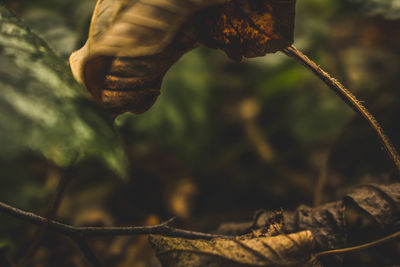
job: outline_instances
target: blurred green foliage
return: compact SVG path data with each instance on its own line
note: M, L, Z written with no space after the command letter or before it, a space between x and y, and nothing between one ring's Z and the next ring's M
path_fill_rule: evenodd
M1 115L0 120L2 147L2 152L0 156L1 160L13 160L28 150L42 152L40 154L62 168L72 164L75 158L86 156L98 157L111 167L119 175L126 176L124 153L119 141L118 135L112 127L106 116L92 104L81 88L73 78L65 62L60 58L40 39L32 33L6 9L1 7L0 46L1 53L0 82L4 95L0 101Z
M180 219L187 225L208 230L223 221L251 218L252 212L259 208L273 209L283 207L287 209L313 202L315 186L322 173L329 173L322 196L325 202L337 198L345 186L367 181L382 181L382 177L391 178L393 169L372 132L337 96L300 64L280 53L254 59L248 59L239 64L231 61L221 52L201 47L187 54L171 68L164 80L161 96L150 110L141 115L123 114L115 122L129 158L131 176L128 185L108 179L111 174L93 160L77 166L77 176L60 211L60 217L73 223L76 216L92 208L101 209L117 223L141 222L152 213L161 217L180 216L171 203L182 181L190 181L194 188L189 208L190 216ZM363 0L323 1L317 0L297 0L295 45L346 85L352 91L376 114L396 146L400 149L400 131L397 126L400 103L399 82L400 43L399 0ZM77 49L85 42L94 0L43 0L39 1L3 0L2 3L11 8L65 60L73 50ZM49 186L49 167L39 158L28 155L12 162L6 161L0 163L1 171L2 200L14 203L37 210L44 210L42 202L31 202L32 199L46 199L55 186ZM109 126L92 111L92 105L82 100L77 110L73 104L64 110L67 117L60 117L60 124L66 120L82 120L98 131L99 138L109 138L114 134ZM259 152L259 146L241 112L241 105L248 99L254 100L258 108L253 123L275 153L272 161L264 160ZM55 135L72 146L80 145L75 132L69 127L60 127ZM26 141L25 120L14 118L6 126L23 125L13 131L22 135L12 137ZM112 142L96 142L89 145L95 154L118 145L116 139ZM43 121L58 119L48 109L38 104L28 109L34 115L41 107L47 111L40 113ZM15 67L11 61L4 64L2 51L0 73ZM1 138L2 149L13 152L12 143ZM14 70L12 80L16 82L22 78ZM39 103L52 102L43 96ZM45 136L40 136L44 141L52 141Z
M378 0L367 0L369 1L361 0L353 0L353 1L361 6L363 11L366 12L371 15L383 15L388 18L391 19L398 19L400 16L400 1L396 0L390 0L386 1Z
M34 208L50 192L38 181L37 173L32 167L40 168L45 164L63 169L71 167L77 159L92 160L96 159L104 164L117 175L123 177L127 176L126 158L118 134L104 113L93 104L73 78L68 67L62 58L58 57L48 45L34 34L8 10L0 5L0 86L2 90L3 96L0 100L0 133L1 147L0 158L1 178L0 185L1 199L25 208ZM7 233L10 228L2 228L0 232ZM15 223L11 223L9 227L15 227ZM8 220L3 220L3 227Z

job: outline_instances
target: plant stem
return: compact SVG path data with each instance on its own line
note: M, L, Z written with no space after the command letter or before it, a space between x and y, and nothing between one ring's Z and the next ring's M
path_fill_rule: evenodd
M147 235L152 234L175 237L180 237L194 239L207 239L207 240L215 238L234 239L234 236L218 235L198 232L180 229L169 226L174 221L172 219L160 224L152 226L138 226L116 227L83 227L73 226L42 217L31 212L21 210L0 201L0 212L38 226L46 225L47 229L60 234L70 237L79 247L89 262L94 266L101 266L99 261L86 242L85 238L89 236L117 236L140 235Z
M206 233L192 231L175 228L170 226L172 220L153 226L138 226L116 227L79 227L61 223L54 220L49 220L33 213L24 211L1 202L0 203L0 212L4 213L22 220L29 223L39 226L48 222L48 229L57 233L69 236L74 236L78 233L82 234L85 236L112 236L135 235L157 234L166 236L183 237L193 239L197 238L204 239L220 238L233 239L233 236L218 235Z
M85 257L92 265L94 267L101 267L102 265L97 257L93 252L87 243L84 236L78 234L75 236L70 238L78 245L78 246Z
M80 248L90 262L95 266L99 266L99 263L94 254L86 243L85 237L92 236L119 236L140 235L155 234L173 237L180 237L192 239L205 239L209 240L215 238L234 239L234 236L219 235L192 231L175 228L170 226L173 220L169 220L158 225L150 226L115 227L78 227L64 224L54 220L50 220L30 212L27 212L11 206L0 201L0 212L38 226L47 225L47 229L60 234L70 237Z
M293 45L283 50L285 54L298 60L301 62L317 76L330 88L345 101L348 105L365 119L374 130L383 144L389 156L395 165L399 174L400 174L400 157L398 153L385 133L375 118L362 104L357 98L338 81L332 77L326 72L319 67L316 63L311 60Z
M368 243L357 246L347 248L339 249L324 251L317 253L314 255L316 258L327 255L340 254L351 252L356 252L365 249L380 245L387 242L400 238L400 232L395 233L388 236Z
M55 218L56 214L61 202L65 191L73 176L74 168L77 161L77 156L73 162L72 166L67 169L61 176L57 188L56 192L51 202L45 215L47 222L39 227L36 231L32 240L33 240L24 255L21 259L17 264L18 267L22 267L27 266L28 260L34 257L46 232L48 225L49 221Z

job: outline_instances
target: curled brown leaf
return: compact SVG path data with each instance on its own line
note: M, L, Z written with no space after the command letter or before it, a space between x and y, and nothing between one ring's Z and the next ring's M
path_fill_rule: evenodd
M243 57L261 56L284 49L293 42L294 12L295 1L269 0L188 0L184 1L174 0L99 0L94 11L87 43L82 48L71 55L70 64L75 78L88 89L93 99L109 111L114 116L126 112L142 113L151 107L159 95L163 77L170 67L186 52L201 44L216 48L222 49L232 58L239 61Z
M310 207L303 205L299 206L295 211L284 211L284 224L283 231L286 233L292 233L300 231L309 230L312 232L316 243L315 252L345 248L350 246L359 245L372 241L391 234L399 230L400 218L400 182L387 185L373 184L367 184L356 187L348 192L342 200L325 204L317 207ZM220 234L241 234L249 232L253 229L264 228L273 213L273 212L266 211L259 213L254 222L250 222L237 224L226 224L221 226L217 232ZM340 266L343 259L343 255L329 255L322 258L321 259L325 266Z

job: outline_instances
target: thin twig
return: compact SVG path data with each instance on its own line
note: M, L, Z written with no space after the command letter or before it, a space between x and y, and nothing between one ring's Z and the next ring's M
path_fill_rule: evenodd
M377 246L390 241L400 238L400 232L395 233L388 236L368 243L357 246L347 248L339 249L324 251L317 253L313 256L317 258L326 255L341 254L351 252L356 252L365 249Z
M25 254L17 264L17 266L22 267L26 266L29 259L30 258L34 257L46 232L48 225L49 220L55 219L56 214L61 202L65 191L73 176L73 172L75 164L77 160L77 156L76 158L71 166L65 171L62 174L55 193L45 215L47 222L39 227L35 233L32 240L31 244L27 250L26 250Z
M71 237L71 238L79 247L81 251L84 255L87 260L91 263L93 267L101 267L102 265L100 261L97 257L93 252L87 243L84 236L78 234L75 236Z
M364 118L375 131L379 138L382 142L389 156L397 168L400 175L400 157L394 146L392 144L390 140L386 135L382 128L371 113L365 108L359 100L338 81L332 77L326 72L323 70L314 62L296 48L296 47L292 45L283 51L286 55L290 56L300 61L309 69L315 74L330 88L337 94L359 114Z
M278 175L287 182L286 184L292 187L305 196L309 197L314 183L309 179L303 179L305 175L301 173L288 169L278 156L278 154L274 149L270 142L257 123L257 117L260 112L260 108L259 104L255 99L249 98L241 103L239 110L239 114L242 119L244 128L251 144L252 145L262 161L269 165L273 165L277 175Z
M169 225L173 222L174 218L158 225L150 226L117 227L78 227L64 224L54 220L48 220L45 218L31 212L27 212L4 203L0 201L0 212L19 219L34 225L40 226L47 223L48 225L48 229L54 232L71 237L77 243L77 236L85 237L92 236L119 236L138 235L157 234L165 236L178 237L182 237L192 239L205 239L209 240L215 238L234 239L234 236L219 235L185 230L172 227ZM83 244L77 244L80 246Z
M209 240L215 238L234 239L234 236L219 235L192 231L175 228L170 226L175 219L174 217L165 222L158 225L150 226L117 227L78 227L65 224L39 216L31 212L24 211L4 203L0 201L0 212L19 219L34 225L39 226L47 225L47 229L57 233L70 237L79 247L89 262L96 267L101 266L100 262L89 247L85 240L86 237L93 236L101 237L102 236L119 236L140 235L155 234L173 237L180 237L192 239L204 239Z
M322 165L318 179L314 190L314 199L313 203L314 207L317 206L321 205L323 201L324 192L324 188L326 183L328 179L328 167L331 149L327 149L329 150L325 152L323 156Z

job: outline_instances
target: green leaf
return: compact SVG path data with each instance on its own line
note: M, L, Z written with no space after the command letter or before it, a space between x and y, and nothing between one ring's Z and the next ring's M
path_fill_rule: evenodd
M126 176L127 163L125 154L118 135L110 120L88 98L81 87L73 78L70 69L64 61L50 49L48 45L36 35L7 9L0 6L0 86L2 94L0 101L0 137L1 143L0 160L12 160L28 152L35 152L61 167L66 167L72 164L75 158L84 159L98 159L105 163L113 172L122 177Z

